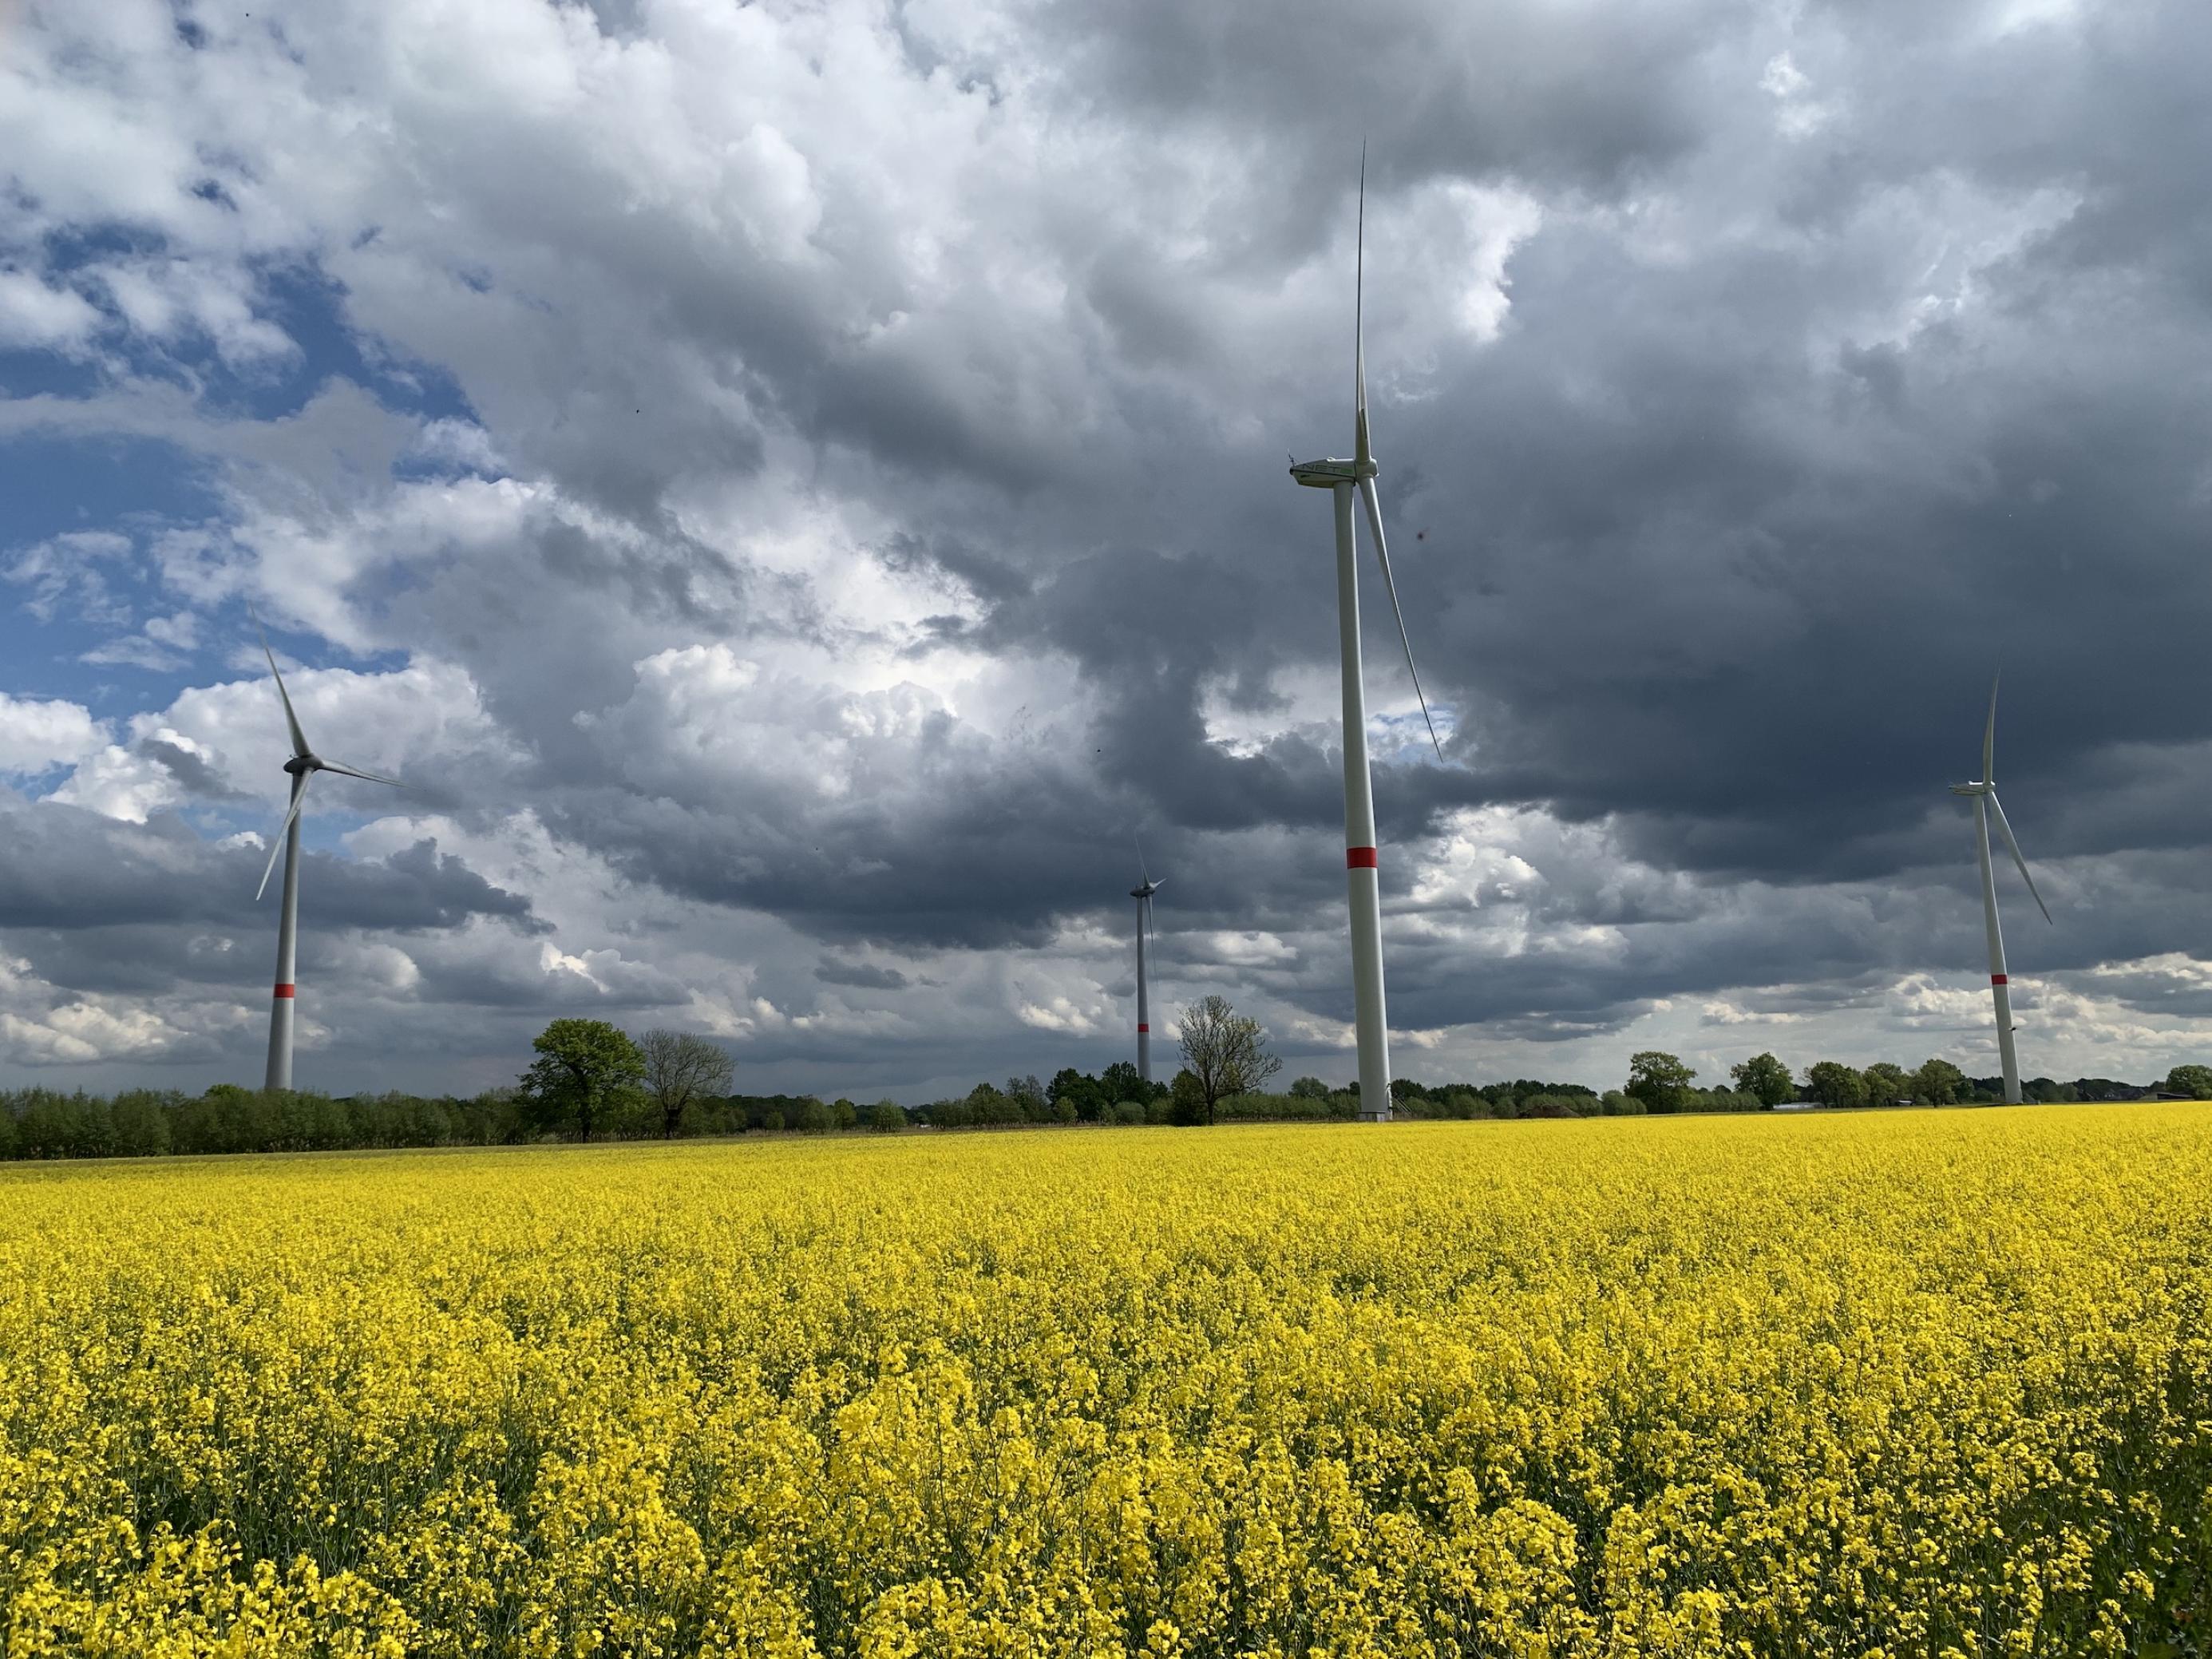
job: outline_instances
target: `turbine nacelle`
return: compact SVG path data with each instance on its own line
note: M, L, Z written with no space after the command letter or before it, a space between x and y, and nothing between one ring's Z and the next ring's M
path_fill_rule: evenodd
M1327 489L1357 483L1362 476L1373 476L1376 471L1370 461L1364 475L1356 461L1331 459L1292 465L1289 471L1295 482L1304 486Z
M1951 793L1964 797L1988 795L1993 793L1993 785L1987 782L1971 782L1949 786Z

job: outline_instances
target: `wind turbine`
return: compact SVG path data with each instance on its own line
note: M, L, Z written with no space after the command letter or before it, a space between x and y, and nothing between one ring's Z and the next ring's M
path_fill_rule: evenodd
M1137 844L1141 884L1130 890L1130 896L1137 901L1137 1065L1141 1081L1151 1083L1151 1042L1146 951L1147 933L1152 930L1152 896L1164 884L1151 878L1143 861L1140 840Z
M2030 891L2048 924L2051 919L2036 888L1996 793L1992 756L1998 683L1994 679L1983 751L1982 778L1978 781L1951 786L1952 793L1974 799L1977 825L1977 851L1983 891L1989 962L1999 1043L2004 1098L2007 1103L2019 1103L2022 1099L2010 1006L2008 975L1995 888L1990 840L1990 821L1992 815Z
M403 788L398 780L319 757L307 743L258 617L255 621L283 704L294 754L283 768L291 779L289 807L272 848L256 897L264 896L280 848L284 857L277 962L273 997L265 1086L270 1091L291 1088L300 848L300 816L307 784L313 772L326 771Z
M1353 496L1360 497L1421 709L1439 760L1443 754L1414 662L1387 553L1376 480L1379 468L1372 455L1364 368L1364 152L1362 149L1355 289L1355 441L1353 459L1292 463L1290 474L1299 485L1332 490L1334 496L1340 653L1348 898L1353 967L1361 1117L1382 1121L1390 1117L1390 1080L1379 905L1379 870L1366 738L1358 608Z

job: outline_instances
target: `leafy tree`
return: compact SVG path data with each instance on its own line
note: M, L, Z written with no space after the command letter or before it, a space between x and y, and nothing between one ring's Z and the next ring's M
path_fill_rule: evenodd
M1054 1116L1058 1117L1057 1105L1064 1103L1071 1108L1073 1118L1088 1122L1100 1118L1109 1102L1098 1080L1070 1066L1054 1075L1047 1091L1055 1108Z
M880 1133L896 1133L908 1127L908 1117L904 1109L895 1102L886 1099L877 1103L869 1112L869 1124L872 1129Z
M2169 1071L2161 1091L2191 1100L2212 1100L2212 1066L2188 1064L2175 1066Z
M1648 1109L1646 1103L1640 1097L1628 1094L1623 1091L1608 1091L1601 1098L1601 1112L1604 1116L1644 1115Z
M1905 1099L1917 1097L1913 1076L1897 1066L1884 1061L1867 1066L1863 1073L1869 1104L1878 1107L1890 1107Z
M1643 1051L1632 1055L1626 1092L1642 1100L1650 1113L1672 1113L1683 1109L1696 1073L1674 1055L1662 1051ZM1530 1093L1541 1092L1532 1085Z
M663 1138L673 1139L680 1131L685 1112L696 1100L727 1094L734 1067L728 1054L702 1036L655 1028L637 1039L646 1089L660 1111Z
M1176 1073L1170 1085L1168 1121L1179 1127L1194 1127L1210 1121L1204 1090L1197 1076L1187 1067Z
M1764 1107L1771 1109L1791 1099L1796 1089L1789 1069L1771 1052L1759 1054L1732 1067L1730 1075L1738 1090L1755 1095Z
M1808 1073L1805 1085L1806 1097L1830 1109L1848 1109L1865 1106L1868 1099L1867 1079L1859 1071L1838 1062L1825 1061L1815 1064Z
M1311 1076L1304 1076L1293 1081L1289 1086L1288 1093L1296 1097L1325 1100L1332 1091L1321 1079Z
M1144 1084L1134 1064L1126 1060L1108 1066L1099 1076L1098 1083L1101 1094L1107 1100L1116 1103L1131 1100L1142 1102L1150 1098L1153 1091Z
M1015 1121L1037 1122L1045 1121L1048 1115L1046 1093L1042 1085L1036 1075L1008 1079L1005 1094L1016 1108Z
M594 1126L629 1103L646 1074L645 1058L628 1035L608 1022L583 1018L553 1020L532 1044L538 1057L520 1079L519 1096L532 1120L543 1127L560 1127L574 1121L582 1139L590 1140Z
M1960 1068L1941 1058L1929 1058L1912 1076L1912 1093L1917 1099L1929 1106L1945 1106L1957 1104L1966 1097L1971 1084Z
M801 1104L795 1127L803 1133L812 1134L827 1134L832 1127L833 1120L830 1106L818 1099L809 1098Z
M1255 1092L1282 1067L1280 1060L1265 1052L1266 1034L1256 1020L1237 1014L1225 998L1212 994L1184 1010L1178 1025L1185 1069L1194 1077L1204 1103L1204 1122L1213 1124L1219 1101L1231 1096Z

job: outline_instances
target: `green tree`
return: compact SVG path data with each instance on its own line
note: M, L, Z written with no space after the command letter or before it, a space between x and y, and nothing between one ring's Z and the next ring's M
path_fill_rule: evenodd
M1150 1098L1151 1091L1143 1083L1133 1063L1121 1060L1109 1066L1099 1074L1098 1085L1102 1097L1111 1103L1130 1100L1142 1101Z
M1632 1054L1625 1092L1643 1101L1650 1113L1668 1113L1682 1110L1696 1073L1674 1055L1662 1051L1644 1051Z
M632 1102L646 1074L645 1058L629 1036L608 1022L582 1018L555 1019L532 1042L538 1057L520 1079L519 1094L532 1121L541 1127L558 1128L574 1122L581 1139L589 1140L595 1127Z
M1826 1061L1816 1064L1808 1070L1805 1084L1806 1097L1830 1109L1863 1108L1868 1102L1867 1078L1857 1070L1838 1062Z
M2178 1066L2171 1069L2162 1086L2162 1092L2179 1096L2190 1100L2212 1100L2212 1066L2191 1064Z
M885 1098L870 1109L869 1123L872 1129L880 1133L896 1133L907 1127L908 1120L905 1110L895 1102Z
M1170 1085L1169 1122L1182 1127L1194 1127L1211 1121L1204 1089L1196 1075L1188 1068L1178 1069Z
M1185 1009L1178 1024L1184 1067L1195 1079L1204 1103L1204 1121L1213 1124L1219 1101L1231 1096L1255 1091L1281 1068L1280 1060L1265 1052L1266 1033L1256 1020L1237 1014L1229 1001L1218 995L1210 995Z
M1295 1097L1324 1100L1328 1098L1331 1091L1326 1084L1317 1078L1304 1075L1289 1085L1288 1093Z
M734 1070L732 1060L723 1049L702 1036L662 1029L648 1030L636 1042L642 1059L644 1084L661 1114L663 1138L672 1139L680 1132L685 1112L698 1100L727 1093Z
M1764 1107L1771 1109L1791 1099L1796 1090L1790 1070L1772 1053L1761 1053L1732 1067L1730 1074L1739 1091L1755 1095Z
M1866 1068L1863 1074L1869 1104L1878 1107L1893 1106L1901 1100L1917 1097L1914 1078L1898 1066L1885 1062L1878 1062Z
M827 1134L834 1125L830 1106L818 1099L810 1097L804 1101L799 1109L796 1127L800 1132L811 1134Z
M1969 1079L1960 1067L1940 1058L1929 1058L1912 1076L1912 1091L1914 1097L1927 1106L1945 1106L1957 1104L1966 1097L1970 1087Z

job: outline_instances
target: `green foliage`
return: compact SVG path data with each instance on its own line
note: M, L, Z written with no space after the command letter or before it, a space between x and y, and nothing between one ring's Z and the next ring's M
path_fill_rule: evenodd
M1662 1051L1643 1051L1632 1055L1625 1092L1643 1100L1649 1112L1670 1113L1684 1109L1696 1073L1674 1055Z
M1321 1079L1311 1076L1304 1076L1293 1081L1289 1086L1288 1092L1294 1097L1325 1101L1331 1091Z
M1114 1103L1107 1111L1106 1121L1115 1125L1134 1126L1142 1125L1147 1121L1147 1108L1146 1103L1133 1100L1124 1100Z
M1866 1088L1867 1102L1871 1106L1887 1107L1917 1098L1914 1077L1899 1066L1887 1062L1878 1062L1866 1067L1863 1074Z
M1929 1106L1955 1105L1968 1097L1971 1088L1970 1081L1960 1068L1941 1058L1929 1058L1914 1073L1912 1093L1917 1101Z
M1863 1107L1868 1101L1867 1080L1862 1073L1841 1062L1824 1061L1814 1064L1808 1072L1804 1087L1805 1098L1832 1109L1845 1109Z
M564 1128L574 1123L581 1139L589 1141L595 1128L640 1105L647 1067L645 1056L628 1035L607 1021L564 1018L552 1021L532 1044L539 1057L520 1078L519 1087L528 1119L547 1128Z
M1617 1090L1607 1091L1601 1098L1601 1109L1604 1116L1644 1115L1649 1109L1640 1097Z
M908 1120L905 1109L894 1102L885 1098L871 1108L868 1119L869 1126L872 1130L881 1133L896 1133L907 1127Z
M2164 1082L2162 1091L2191 1100L2212 1100L2212 1066L2192 1064L2185 1064L2171 1068Z
M817 1099L809 1098L800 1108L794 1127L802 1133L811 1134L827 1134L834 1126L834 1116L830 1106Z
M1208 1100L1204 1085L1195 1073L1186 1067L1178 1071L1170 1083L1168 1121L1180 1127L1191 1127L1212 1121L1213 1103Z
M1731 1068L1731 1077L1738 1090L1756 1096L1764 1107L1771 1108L1792 1099L1796 1090L1789 1068L1771 1053L1760 1053Z

